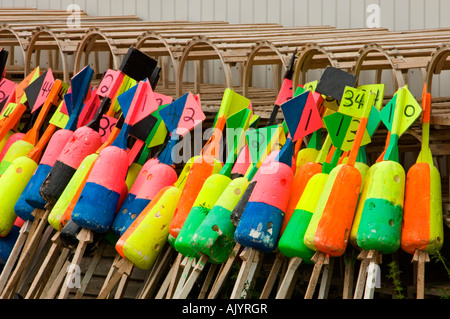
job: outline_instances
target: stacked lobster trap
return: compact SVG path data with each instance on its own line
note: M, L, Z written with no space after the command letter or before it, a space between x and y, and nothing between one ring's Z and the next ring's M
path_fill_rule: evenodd
M395 295L395 287L384 278L378 287L371 285L377 272L387 273L388 259L397 262L413 258L407 286L408 298L438 297L437 289L448 289L448 277L424 283L425 262L440 252L450 225L449 171L450 167L450 93L446 97L445 73L450 67L450 29L394 31L383 28L340 29L328 26L285 27L274 23L234 24L223 21L144 21L134 16L90 16L82 12L79 27L67 26L67 11L16 8L0 10L0 42L4 59L2 114L2 164L0 168L0 202L8 197L8 221L1 238L6 240L0 278L1 298L157 298L356 298ZM370 221L370 209L382 205L386 220ZM383 233L386 222L389 226L385 239L372 239L371 233ZM25 149L15 155L9 149L18 140ZM28 207L26 215L17 214L19 198ZM175 162L172 155L182 144L183 160ZM242 130L234 137L227 133L230 128ZM69 285L76 274L80 280L77 285ZM30 191L37 199L24 199ZM332 267L337 260L341 273ZM276 174L260 173L274 169ZM320 290L314 290L321 277ZM75 145L85 139L84 147Z

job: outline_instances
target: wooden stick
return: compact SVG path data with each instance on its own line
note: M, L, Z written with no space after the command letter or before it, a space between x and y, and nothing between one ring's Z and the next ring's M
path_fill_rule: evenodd
M194 267L195 262L195 258L193 257L185 257L181 263L180 265L183 267L183 272L182 272L172 298L174 298L179 294L191 272L195 266Z
M209 258L207 255L201 254L200 258L194 267L189 277L186 281L182 288L177 292L174 295L173 299L186 299L194 284L203 270Z
M131 271L133 267L134 266L132 262L125 258L122 258L115 266L116 270L114 274L108 282L106 286L101 290L97 298L98 299L105 299L121 278L124 274L128 276L131 274Z
M183 255L179 252L174 263L171 268L174 270L169 273L170 275L170 279L169 284L167 288L166 295L166 299L170 299L171 298L173 294L173 290L178 279L180 274L180 265L182 261Z
M47 296L50 289L52 285L57 279L58 275L61 271L66 263L68 263L68 261L69 255L71 251L68 247L63 247L56 263L46 284L42 284L43 288L41 293L36 295L35 298L39 298L40 299Z
M31 262L38 245L43 234L44 227L47 225L47 219L50 211L48 209L44 210L35 209L36 214L35 219L32 224L31 230L27 237L24 248L20 255L18 262L5 287L0 298L4 299L8 298L12 296L22 276L23 272L27 270Z
M278 252L275 259L265 284L260 296L260 299L268 299L279 273L282 266L286 261L287 260L285 256L280 252Z
M223 266L219 272L219 273L215 281L207 298L208 299L216 299L225 281L228 276L232 266L241 248L241 244L236 244L232 252Z
M207 275L203 284L200 292L197 298L198 299L203 299L206 297L206 293L208 290L214 276L216 270L219 264L211 263L210 268L208 271Z
M287 269L289 265L289 260L287 259L282 265L282 267L280 271L280 279L278 283L278 285L276 290L277 292L280 288L284 277L285 277L287 270Z
M413 262L417 264L417 271L416 284L417 288L416 295L416 299L424 299L425 279L425 263L430 261L429 254L425 251L420 250L416 250L414 253L412 261Z
M64 264L61 268L58 274L52 284L49 288L46 295L42 295L44 296L40 298L42 299L53 299L55 298L63 283L67 273L67 269L70 265L71 264L69 260L66 260Z
M166 294L170 284L173 273L175 271L175 267L171 267L160 288L155 297L155 299L163 299L163 298Z
M103 284L101 289L99 290L103 290L111 278L115 270L114 264L115 265L116 265L122 257L117 253L115 257L108 273Z
M253 286L254 286L257 275L263 260L264 254L257 252L252 262L249 274L248 275L244 289L241 295L241 299L243 299L247 298L247 296L248 292L253 290Z
M103 241L95 252L90 264L84 276L80 287L77 291L74 297L74 299L80 299L82 298L92 276L98 264L105 249L107 245L107 241Z
M373 299L373 295L374 295L377 272L377 264L371 261L369 264L368 270L367 279L364 296L364 299Z
M240 257L243 261L242 265L239 272L238 277L235 283L230 299L241 299L246 297L247 293L247 289L251 286L259 264L262 259L260 252L250 247L246 247L240 255Z
M363 296L364 289L367 276L367 268L370 262L367 258L368 251L364 250L362 251L361 251L357 258L357 259L362 261L361 262L359 272L356 285L353 299L361 299Z
M75 253L72 259L72 262L70 266L71 270L75 271L79 270L79 266L82 259L85 251L88 244L93 242L94 237L92 231L83 228L76 237L79 241ZM71 287L70 280L74 279L73 274L67 271L67 275L59 295L57 299L66 299L69 293ZM74 276L78 275L76 272Z
M134 264L130 269L129 273L125 272L123 273L121 277L117 288L114 297L114 299L121 299L123 296L125 292L126 287L128 282L128 279L131 275L132 269L134 268Z
M333 270L334 260L336 259L333 258L329 259L329 260L328 264L324 264L321 283L318 296L318 299L326 299L328 296L329 289L331 282L331 278Z
M251 248L244 248L244 249L239 256L242 260L243 261L236 281L231 295L229 299L236 299L240 298L241 293L244 288L245 281L247 277L250 270L251 263L253 260L255 253L256 255L256 250L255 250Z
M352 295L354 276L354 258L355 250L352 249L350 256L347 254L344 255L344 260L345 266L344 273L343 294L343 299L352 299Z
M364 299L373 299L374 294L375 290L377 274L379 269L378 263L379 265L381 262L381 253L378 252L374 250L370 250L367 255L367 259L371 261L370 262L368 268L367 278L365 291L364 294Z
M45 258L46 253L51 245L49 240L54 232L54 228L50 225L48 225L42 237L31 261L27 271L22 274L22 278L19 282L19 286L18 293L22 296L26 294L33 279L36 275L42 263Z
M286 298L289 291L289 289L293 284L294 283L295 285L295 281L293 282L294 275L302 261L302 259L298 257L294 257L289 259L289 261L287 270L282 280L282 282L279 288L276 296L275 299L284 299Z
M169 244L166 244L166 248L163 254L161 253L159 254L155 263L150 272L144 285L142 290L138 296L138 299L145 299L150 298L156 288L159 281L164 272L163 270L166 269L174 250Z
M324 264L329 263L329 257L324 254L325 253L320 252L316 252L314 256L310 259L315 263L313 270L305 295L304 299L312 299L322 268Z
M32 226L32 221L26 221L21 228L19 232L19 235L7 261L1 273L0 278L0 292L3 292L4 288L7 283L11 273L24 246L27 239Z
M36 293L40 286L42 282L47 281L51 273L51 271L54 267L58 257L57 253L59 253L62 245L60 238L60 232L58 232L51 238L52 244L47 254L47 255L33 281L26 295L25 294L25 299L31 299L35 297Z

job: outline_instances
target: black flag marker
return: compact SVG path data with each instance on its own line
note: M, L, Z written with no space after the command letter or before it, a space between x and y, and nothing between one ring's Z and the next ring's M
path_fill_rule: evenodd
M340 101L346 86L354 87L357 80L357 76L351 74L345 71L329 66L325 70L320 79L318 83L315 91L319 93L335 99L335 100Z
M123 73L132 78L138 82L150 77L150 79L154 71L157 66L157 61L153 59L144 53L133 47L130 47L119 69Z
M0 81L2 80L5 75L5 69L7 60L9 53L9 52L2 48L0 51Z

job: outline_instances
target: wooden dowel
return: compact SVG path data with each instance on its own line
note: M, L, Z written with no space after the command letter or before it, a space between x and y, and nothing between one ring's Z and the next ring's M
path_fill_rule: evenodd
M69 248L63 247L61 251L58 259L56 263L51 272L50 277L47 282L46 284L42 284L43 287L42 292L34 297L37 299L41 299L42 296L45 297L47 296L50 289L53 283L56 281L59 274L63 268L66 263L68 263L68 259L71 251Z
M267 278L267 279L260 296L260 299L268 299L279 273L282 266L286 261L286 257L280 252L279 251L276 255L275 259L270 272Z
M32 221L26 221L21 228L19 232L19 235L7 261L5 264L0 276L0 292L2 293L10 277L10 275L19 257L21 251L24 246L32 226Z
M179 279L174 293L172 298L174 298L179 295L180 292L194 267L195 262L195 258L193 257L185 257L181 264L183 268L183 270Z
M318 299L327 299L330 286L331 282L332 272L333 272L334 258L330 258L328 263L325 264L323 268L321 283L318 296Z
M133 263L127 259L126 258L122 258L115 266L116 270L114 274L111 277L111 278L106 285L100 292L97 298L98 299L105 299L116 285L123 275L129 276L133 267Z
M182 261L183 255L179 252L174 263L172 266L173 270L170 275L170 279L169 284L167 288L166 299L170 299L172 296L174 291L175 285L176 281L177 282L180 275L180 265Z
M239 299L246 298L247 291L251 286L261 260L262 260L262 254L258 251L252 248L248 247L239 255L243 261L243 262L233 289L230 299Z
M45 258L29 289L26 295L25 294L25 299L31 299L35 297L37 291L42 283L47 281L50 277L51 271L54 267L57 260L58 254L60 252L61 248L60 232L58 232L51 238L52 244Z
M45 295L40 299L54 299L63 284L65 278L67 273L67 269L70 265L72 263L68 260L66 260L64 264L61 268L58 274L52 284L49 288L46 295Z
M353 299L361 299L363 296L365 284L367 276L367 268L369 264L369 260L367 258L368 251L364 250L363 251L362 250L356 259L361 260L360 267L359 271L356 285Z
M218 268L218 264L212 263L211 264L202 287L198 296L197 299L205 299L206 295L212 281L217 268Z
M324 253L320 252L317 252L312 258L315 264L313 270L304 298L307 299L312 299L312 298L314 294L317 283L323 266L327 261L327 257Z
M207 299L216 299L224 283L228 276L232 266L241 248L240 244L236 244L232 252L227 260L223 266L220 270L218 275L215 280L209 294L208 295Z
M82 298L92 276L100 260L107 245L107 241L103 241L100 245L95 252L88 268L84 276L80 287L77 291L74 297L74 299L80 299Z
M354 276L354 267L355 263L354 260L354 256L355 250L352 250L351 254L345 254L344 257L344 261L345 265L344 270L343 294L343 299L352 299L353 286Z
M171 279L172 275L175 270L175 268L171 267L166 277L161 285L161 286L155 297L155 299L163 299L167 292Z
M28 268L23 274L23 278L19 281L19 285L18 294L22 296L26 294L30 284L33 280L37 273L51 245L50 239L55 229L52 226L48 225L44 233L36 250Z
M47 224L47 220L49 212L49 209L43 210L35 209L36 214L35 219L32 224L31 230L27 237L23 250L20 255L19 259L16 266L9 279L4 289L0 298L4 299L9 298L14 294L15 290L21 279L23 274L28 268L31 262L35 252L42 237L44 229Z
M114 266L120 261L122 257L121 258L120 254L116 254L116 255L110 268L103 284L101 289L99 290L103 290L111 278L115 270L115 268Z
M150 271L146 281L145 282L142 291L138 294L138 299L148 299L153 293L156 288L159 281L161 277L164 273L164 271L167 267L174 250L171 246L167 244L164 253L159 253L158 257Z
M424 299L425 291L425 263L430 261L429 255L426 251L422 251L416 250L413 256L412 262L416 263L417 268L416 281L416 299Z
M298 268L302 261L302 259L298 257L292 257L294 258L290 258L286 272L282 280L282 282L279 288L276 296L275 299L284 299L286 298L293 281L294 275L295 275Z
M194 284L203 270L206 264L209 259L209 257L203 254L202 254L200 258L193 268L192 271L190 275L187 279L185 283L178 293L175 293L174 297L172 298L177 299L186 299Z
M373 299L374 294L376 286L377 275L379 270L379 266L378 266L381 262L381 253L378 252L374 250L370 250L368 253L366 258L370 261L368 267L366 285L364 295L364 299Z
M74 276L81 275L76 273L77 270L79 270L79 266L82 259L85 251L88 244L93 242L94 238L93 237L93 232L89 230L83 228L76 237L79 241L75 253L72 259L72 262L70 266L70 270L75 271ZM70 280L75 279L72 274L68 271L66 278L59 294L58 299L65 299L68 297L71 287ZM78 288L80 287L75 287Z

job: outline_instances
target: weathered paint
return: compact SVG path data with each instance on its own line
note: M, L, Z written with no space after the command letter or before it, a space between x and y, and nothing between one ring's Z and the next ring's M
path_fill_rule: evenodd
M175 241L174 247L179 252L185 256L198 256L198 252L192 248L192 239L196 230L216 203L231 181L231 179L227 176L219 174L214 174L206 179L194 203L192 208L187 217Z
M72 220L77 224L83 228L91 230L98 233L104 233L110 229L119 200L120 194L97 184L87 182L72 212Z
M315 252L304 244L304 237L309 224L319 200L320 196L317 196L324 188L329 175L320 173L310 178L300 199L285 229L280 238L278 245L279 251L289 258L299 257L307 263L312 263L311 259Z
M114 219L111 229L116 235L122 235L133 221L156 195L162 188L173 185L177 179L177 175L175 169L171 166L153 161L142 170L138 177L140 186L137 190L133 185L132 190L136 192L135 194L129 193Z
M59 198L53 207L49 214L48 221L50 225L58 231L61 231L64 226L70 218L70 216L64 220L64 215L66 210L75 194L90 170L98 156L98 154L94 153L86 157L75 172L67 185Z
M27 185L16 206L25 201L29 205L35 208L44 209L46 202L39 193L39 189L56 161L57 157L73 133L72 131L64 130L57 130L52 136L39 163L38 167ZM25 220L32 220L35 218L31 215L18 215ZM16 210L21 210L20 207L16 207Z
M32 214L35 208L44 209L42 206L42 208L38 207L34 207L30 205L25 201L25 197L23 196L29 184L29 181L28 183L24 190L17 201L14 207L14 211L16 215L22 219L27 220L33 221L34 220L34 216Z
M361 184L361 175L357 169L353 166L343 165L336 169L337 173L333 183L333 187L326 205L322 213L322 217L319 221L315 235L314 242L315 247L320 251L335 257L340 256L345 252L359 196ZM328 178L327 183L332 182Z
M25 156L21 156L13 161L8 168L0 178L0 237L6 236L10 231L17 217L14 211L14 207L20 196L37 167L37 163Z
M276 247L281 227L282 220L284 213L279 209L265 203L255 202L248 202L241 219L236 228L234 236L236 242L245 247L252 247L263 253L271 253Z
M386 254L394 253L400 247L401 227L404 201L405 181L405 173L403 167L398 163L394 161L383 161L373 165L373 170L368 181L368 187L360 222L357 233L357 246L364 250L376 250Z
M96 152L100 147L102 145L99 133L88 127L81 127L76 129L60 153L55 163L47 176L40 189L41 196L49 203L54 204L62 193L69 182L74 173L85 157Z
M443 244L444 236L442 208L442 200L441 179L439 171L435 166L428 163L416 163L409 169L406 180L404 209L403 216L403 221L401 233L401 248L412 255L417 250L423 250L433 254L440 250Z
M116 146L108 146L101 151L90 173L86 183L80 195L72 213L72 220L76 223L84 228L95 232L104 233L110 228L113 221L125 181L128 167L128 156L126 151Z
M206 216L192 237L192 248L199 253L202 253L210 257L210 261L214 263L222 263L226 261L235 244L234 235L235 227L230 219L231 213L243 195L250 182L244 177L240 177L234 179L230 182L213 207Z
M277 208L284 212L286 211L292 188L294 176L292 168L281 162L274 161L269 164L262 165L258 171L257 184L249 199L249 202L261 202Z
M121 256L126 258L132 262L137 267L141 269L148 269L153 265L156 258L164 246L168 238L169 232L169 224L181 195L181 190L175 186L170 186L161 190L154 199L130 226L119 239L116 244L116 249Z
M131 169L134 163L131 165L127 175L126 183L129 190L127 195L122 204L120 210L124 209L128 209L128 206L131 205L136 198L136 194L138 193L139 189L144 181L146 180L148 175L148 171L151 167L160 161L156 158L152 158L142 165L131 183L130 179L128 178ZM117 233L115 230L117 226L114 225L118 216L116 216L113 222L112 230ZM144 207L143 206L141 210L149 203L147 202ZM146 200L141 201L146 203Z
M280 162L274 161L260 167L257 182L236 228L234 236L236 241L240 244L246 247L252 247L263 252L271 252L276 246L278 241L285 210L286 210L292 188L293 180L293 172L292 167Z
M318 163L313 162L309 162L302 165L300 169L296 171L293 182L292 191L290 195L289 202L285 214L281 230L282 235L304 191L307 184L312 177L317 174L321 173L322 169L322 165Z
M73 132L69 130L60 129L55 132L50 139L42 156L42 158L39 163L44 165L53 166L57 159L59 155L63 150L64 147L69 140L73 136Z
M102 145L100 136L98 132L88 127L83 126L77 129L73 134L59 155L57 160L62 162L76 169L80 165L82 161L86 156L95 152Z
M203 156L196 158L190 169L185 182L186 187L184 187L179 201L173 217L170 224L169 229L170 234L175 238L177 237L193 205L195 200L207 178L213 174L219 173L223 165L218 159L208 156L209 157Z
M345 252L358 200L361 184L361 175L355 167L344 164L340 164L334 168L330 173L305 235L305 244L311 249L316 250L334 256L340 256Z
M362 174L362 184L360 194L358 201L358 203L353 222L349 238L350 243L356 248L360 248L357 245L356 238L358 229L360 222L365 200L366 200L367 196L368 185L371 178L371 175L373 171L372 165L367 171L365 175L363 176Z

